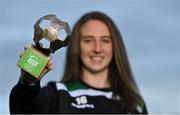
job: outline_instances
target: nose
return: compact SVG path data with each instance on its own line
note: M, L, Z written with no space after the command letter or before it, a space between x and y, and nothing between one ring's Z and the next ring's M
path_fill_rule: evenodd
M101 42L97 41L96 40L94 48L94 52L97 53L101 52L102 48L100 43Z

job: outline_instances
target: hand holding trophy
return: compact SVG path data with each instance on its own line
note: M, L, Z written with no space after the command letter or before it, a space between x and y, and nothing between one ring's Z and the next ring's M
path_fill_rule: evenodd
M56 53L54 52L59 49L68 45L69 40L71 32L71 30L67 22L64 22L59 19L54 15L50 15L52 14L41 17L35 24L34 27L34 37L33 39L35 43L34 45L27 46L25 51L23 55L21 57L17 64L22 70L21 74L23 74L21 78L22 79L26 79L26 82L28 78L31 81L36 81L40 79L41 79L43 72L45 73L48 71L46 67L51 65L53 63L48 61L50 60L48 56L52 53ZM64 29L67 35L65 39L63 41L59 39L58 38L58 31L62 29ZM43 30L40 26L40 23L44 20L49 20L50 22L50 26L44 29ZM44 38L50 42L50 44L49 48L43 48L43 44L39 41Z

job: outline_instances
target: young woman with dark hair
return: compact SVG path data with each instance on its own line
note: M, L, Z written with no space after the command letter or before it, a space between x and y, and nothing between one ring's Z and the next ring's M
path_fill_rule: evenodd
M84 15L78 20L73 29L72 32L69 45L67 50L65 70L62 80L59 82L50 82L47 86L40 88L40 79L36 81L28 79L33 77L22 70L20 80L16 86L12 89L10 97L10 112L13 113L125 113L146 114L147 110L144 102L140 94L137 86L134 79L131 71L122 37L112 19L103 13L99 12L91 12ZM41 78L49 71L52 69L52 64L51 59L48 64L46 69L42 72ZM28 84L31 82L33 85Z

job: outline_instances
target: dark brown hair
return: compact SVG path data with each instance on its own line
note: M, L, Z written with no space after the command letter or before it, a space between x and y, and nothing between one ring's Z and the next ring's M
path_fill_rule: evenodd
M99 12L89 12L91 13L87 13L81 17L75 25L72 31L72 32L69 45L67 51L67 58L65 68L65 72L63 77L62 82L71 82L76 81L81 79L81 69L82 63L80 59L80 29L84 23L85 23L90 20L98 20L104 22L107 26L110 31L112 39L113 49L113 58L109 66L109 79L113 93L113 97L118 103L117 98L119 96L124 104L124 109L127 111L131 111L138 103L139 96L138 89L134 80L128 60L125 47L123 41L122 37L114 22L112 21L110 17L109 17L103 13Z

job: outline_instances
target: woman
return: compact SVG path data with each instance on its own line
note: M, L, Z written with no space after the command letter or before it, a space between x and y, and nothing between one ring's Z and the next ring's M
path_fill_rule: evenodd
M134 79L130 68L122 38L117 28L112 20L106 15L100 12L90 12L81 17L75 25L73 29L70 41L67 52L67 57L65 71L63 78L60 83L58 82L51 82L46 86L42 88L40 86L40 80L35 81L28 78L33 78L22 70L22 74L20 78L20 82L15 86L11 92L10 99L10 109L11 113L137 113L147 113L146 107L144 102L140 95ZM46 68L41 75L41 78L50 70L52 69L52 64L51 59ZM33 83L33 86L28 84Z

